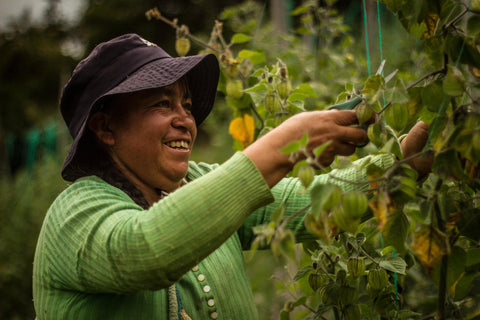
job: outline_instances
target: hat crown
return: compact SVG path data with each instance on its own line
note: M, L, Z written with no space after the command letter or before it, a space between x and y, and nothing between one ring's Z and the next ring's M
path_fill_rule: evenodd
M147 63L153 60L172 57L162 49L153 43L146 40L136 34L126 34L100 44L96 46L88 56L80 62L74 70L71 78L64 88L62 94L60 101L60 107L62 115L73 137L78 133L78 129L88 116L96 100L124 80L127 76Z

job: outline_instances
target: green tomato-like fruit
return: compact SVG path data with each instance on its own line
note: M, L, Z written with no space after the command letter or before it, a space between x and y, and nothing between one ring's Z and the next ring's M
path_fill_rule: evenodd
M324 279L322 274L315 272L315 273L311 273L308 278L308 282L313 291L316 291L324 285Z
M290 94L291 90L291 84L289 80L287 79L283 79L277 84L276 89L277 90L279 97L280 95L281 99L285 99Z
M240 99L243 95L243 84L241 80L231 80L227 82L226 88L226 92L227 96L231 97L235 99Z
M344 211L343 206L336 206L332 212L333 220L336 225L342 230L352 233L355 233L360 221L360 219L351 217Z
M343 312L343 319L346 320L356 320L361 319L361 310L359 305L350 305L346 307Z
M385 119L388 124L394 129L398 131L402 130L407 125L409 116L407 106L402 104L392 104L392 105L388 107L385 111Z
M269 113L273 114L281 109L280 101L279 100L275 94L269 94L265 96L264 103L266 109Z
M354 303L357 297L357 290L355 287L344 285L342 285L341 287L340 285L338 299L341 304L345 306Z
M308 166L303 166L299 168L298 173L298 177L300 180L303 186L306 188L313 182L315 175L315 171L312 167L307 165Z
M344 195L342 201L342 205L344 210L347 215L355 219L361 217L366 211L368 207L368 200L366 196L363 192L359 191L352 191L354 192L349 192Z
M368 283L372 289L376 290L380 290L386 287L388 283L388 276L387 272L383 269L374 269L369 271L368 276Z
M189 51L190 49L190 40L187 38L178 38L175 43L175 47L178 55L181 57L185 56Z
M338 303L339 293L339 286L334 283L329 283L321 288L319 292L320 297L322 302L327 305L332 304L336 304Z
M361 277L364 273L365 269L365 262L363 258L350 258L348 262L347 263L347 268L352 277L357 278Z
M368 105L364 103L360 103L355 109L357 118L359 122L359 124L363 124L370 120L371 119L373 115L373 111L372 110Z

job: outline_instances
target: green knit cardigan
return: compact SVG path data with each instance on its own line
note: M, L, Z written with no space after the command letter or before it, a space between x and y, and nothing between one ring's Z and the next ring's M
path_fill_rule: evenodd
M38 240L33 269L33 296L37 319L168 319L168 287L176 283L182 306L192 319L236 319L249 320L258 318L249 281L247 277L242 251L248 249L254 237L251 227L268 221L272 212L283 201L286 205L286 215L291 215L310 202L308 194L299 192L303 188L297 179L285 178L273 188L269 189L262 176L253 163L242 153L237 153L222 165L213 165L190 163L187 179L189 183L161 200L145 211L131 200L125 193L94 176L80 178L58 196L48 211ZM366 181L365 171L352 168L333 173L343 178L356 181ZM304 229L302 216L290 222L298 241L312 238ZM391 166L393 160L389 157L376 157L371 160L381 167ZM316 177L316 183L338 183L323 175ZM350 190L357 186L339 183L344 190Z

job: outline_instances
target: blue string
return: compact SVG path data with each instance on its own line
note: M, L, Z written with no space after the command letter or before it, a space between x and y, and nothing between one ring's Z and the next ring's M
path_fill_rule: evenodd
M368 36L367 19L367 15L366 11L365 0L363 0L363 6L364 24L365 39L366 45L367 64L368 68L368 76L372 75L371 74L370 60L369 45Z
M177 284L175 284L176 290L177 299L178 307L178 319L181 319L181 310L183 309L180 296L179 294L179 290L178 289Z

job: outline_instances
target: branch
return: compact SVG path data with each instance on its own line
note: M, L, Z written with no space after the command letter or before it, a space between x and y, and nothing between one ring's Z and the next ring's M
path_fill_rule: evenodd
M443 74L445 75L447 70L445 69L447 68L443 68L440 70L438 70L430 73L422 77L412 84L407 87L406 89L408 90L414 87L420 83L421 82L427 79L435 76L438 74Z
M211 46L210 45L199 38L191 34L188 29L184 25L180 26L178 25L178 21L177 19L171 20L161 15L160 11L156 7L152 9L151 9L146 12L146 15L147 19L156 18L154 19L160 20L167 24L173 28L177 31L181 29L184 29L181 31L184 31L184 35L201 45L212 50L216 52L220 52L219 50ZM184 28L181 27L184 26Z

